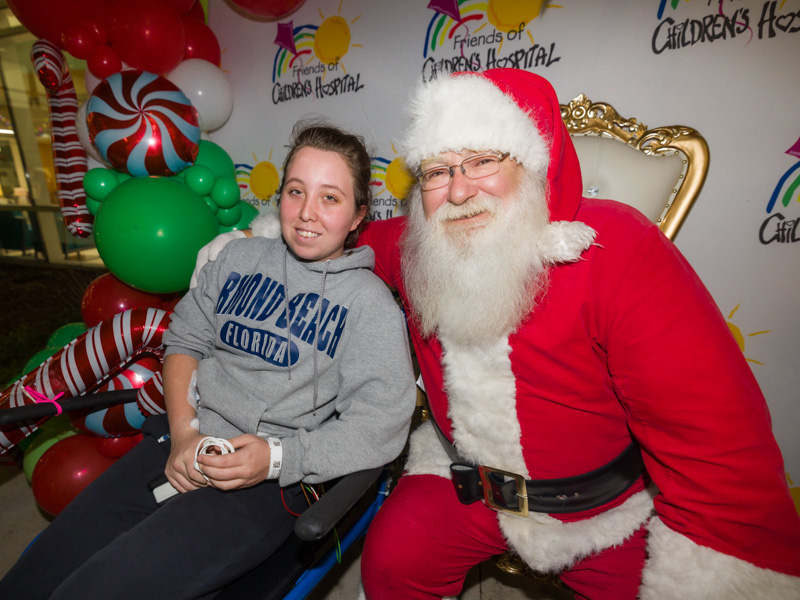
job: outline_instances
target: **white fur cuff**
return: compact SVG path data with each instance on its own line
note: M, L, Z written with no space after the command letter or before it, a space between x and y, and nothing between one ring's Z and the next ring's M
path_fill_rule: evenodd
M800 598L800 578L759 567L740 559L697 544L686 537L669 528L655 516L649 523L648 553L649 557L644 570L639 596L641 600L710 600L723 598L727 600L766 598L773 600L787 600Z
M538 245L542 259L547 264L554 264L574 262L578 260L583 252L591 246L596 236L596 231L584 223L577 221L556 221L549 224L538 241Z
M250 223L250 228L254 236L270 238L278 238L281 234L281 228L278 216L272 212L268 212L266 213L261 213Z

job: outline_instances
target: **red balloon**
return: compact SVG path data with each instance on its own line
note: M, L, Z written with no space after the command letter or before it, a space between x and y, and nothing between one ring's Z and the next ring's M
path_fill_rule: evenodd
M40 508L51 515L56 516L87 486L116 461L97 452L96 439L86 435L78 434L63 439L52 446L43 454L34 468L31 479L32 492Z
M128 0L112 0L111 9L111 45L118 53L122 61L134 69L142 70L161 75L174 69L183 59L185 40L184 28L180 17L172 7L159 0L139 0L135 3Z
M95 31L79 23L75 23L67 28L62 36L63 46L65 50L76 58L83 60L88 59L93 53L97 47L98 43L98 38Z
M184 60L194 58L203 59L217 66L220 66L221 54L220 47L215 34L207 25L191 17L186 16L182 18L184 27L186 43L184 53Z
M110 273L105 273L92 281L86 289L81 302L81 316L87 327L92 327L112 317L116 314L133 308L155 308L162 309L165 299L160 295L145 292L127 285Z
M109 38L108 34L108 30L104 22L97 18L84 18L78 22L92 31L94 35L98 45L103 45L107 44Z
M227 0L238 7L249 16L271 20L276 20L287 16L299 8L306 0Z
M104 19L106 15L106 0L8 0L8 6L21 23L36 37L46 39L62 48L62 36L68 27L86 17Z
M184 16L197 20L203 23L206 23L206 17L203 6L200 1L196 3Z
M172 7L178 15L184 15L194 8L195 5L200 3L196 0L163 0L164 2Z
M94 438L97 450L102 456L114 459L119 458L125 454L141 441L142 435L138 434L134 436L123 436L107 438L103 437Z
M102 80L115 73L121 71L122 67L122 62L117 52L108 46L104 45L97 47L87 61L87 65L91 73L97 78Z

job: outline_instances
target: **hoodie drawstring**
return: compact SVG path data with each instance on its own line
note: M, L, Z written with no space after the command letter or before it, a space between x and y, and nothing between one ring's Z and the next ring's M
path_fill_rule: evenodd
M322 307L324 298L327 274L330 261L326 261L323 268L321 290L318 301L317 320L314 335L313 347L314 349L313 355L314 377L313 413L316 417L316 412L318 396L318 339L321 322Z

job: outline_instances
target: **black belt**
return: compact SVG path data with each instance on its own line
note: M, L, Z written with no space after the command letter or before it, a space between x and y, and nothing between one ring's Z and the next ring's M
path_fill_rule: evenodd
M634 441L622 453L602 467L580 475L557 479L527 480L521 475L482 465L474 465L466 462L440 430L434 421L435 428L444 447L453 462L450 467L453 482L460 502L467 504L483 499L487 505L496 510L526 516L529 511L556 514L579 512L599 507L622 494L641 477L644 467L639 448Z

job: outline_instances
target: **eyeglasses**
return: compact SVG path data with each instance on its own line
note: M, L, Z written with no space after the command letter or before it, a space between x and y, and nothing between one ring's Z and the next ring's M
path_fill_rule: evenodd
M419 177L422 191L431 191L447 186L454 174L456 168L460 168L462 174L473 180L496 174L500 168L500 163L510 156L510 152L499 154L483 154L470 157L466 159L459 164L450 166L446 165L438 166L422 171Z

